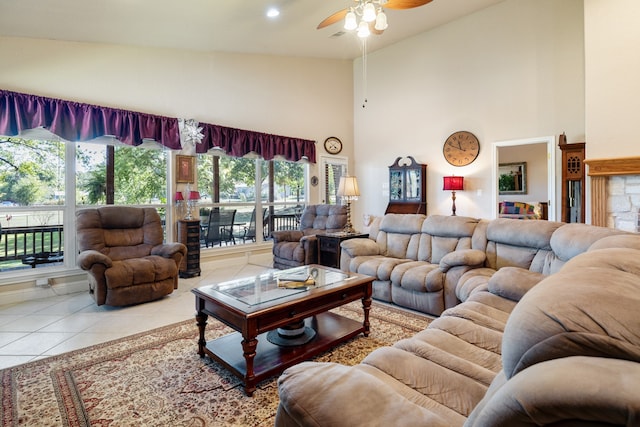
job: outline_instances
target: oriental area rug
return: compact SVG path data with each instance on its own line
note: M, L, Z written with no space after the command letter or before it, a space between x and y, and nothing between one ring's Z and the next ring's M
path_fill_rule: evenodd
M1 388L0 417L3 426L98 426L102 427L139 426L203 427L207 426L273 426L278 403L277 376L261 382L251 398L244 395L241 382L223 367L207 357L201 359L197 354L197 327L194 319L128 337L6 369L0 371ZM373 350L413 335L428 326L429 318L373 302L370 314L371 332L369 337L359 336L319 356L313 360L351 365L358 363ZM209 318L206 334L208 340L233 332L229 327ZM331 311L358 320L363 318L361 303L355 302Z

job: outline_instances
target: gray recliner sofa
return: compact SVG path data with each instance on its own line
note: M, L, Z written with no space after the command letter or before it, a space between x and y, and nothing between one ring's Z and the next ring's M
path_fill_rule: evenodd
M279 379L280 404L276 419L276 426L332 426L361 425L374 426L487 427L510 426L640 426L640 316L640 234L619 234L612 230L582 225L561 225L551 236L552 251L537 252L532 256L549 269L548 274L513 265L505 265L485 277L486 281L467 293L458 291L465 301L446 310L423 331L390 347L379 348L366 357L361 364L349 367L331 363L306 362L287 369ZM490 240L501 240L496 234Z
M555 272L568 260L587 249L594 241L609 235L622 234L617 230L580 224L567 224L550 221L528 221L500 218L492 220L482 220L460 216L388 214L374 222L368 239L350 239L341 243L341 269L373 276L373 298L433 315L440 315L444 310L455 306L462 301L476 288L486 289L487 281L500 269L506 267L516 267L546 276Z

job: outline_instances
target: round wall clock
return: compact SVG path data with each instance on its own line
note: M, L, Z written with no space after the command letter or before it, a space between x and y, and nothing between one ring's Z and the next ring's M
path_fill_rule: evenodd
M453 166L466 166L473 162L478 157L480 146L477 137L471 133L466 131L458 131L449 136L446 140L443 147L443 154L446 160Z
M324 147L327 152L331 154L337 154L341 152L343 147L342 142L336 137L328 137L324 142Z

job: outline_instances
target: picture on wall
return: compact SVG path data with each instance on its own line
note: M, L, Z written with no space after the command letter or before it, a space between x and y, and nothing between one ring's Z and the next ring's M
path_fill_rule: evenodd
M191 156L177 155L176 158L177 169L176 176L176 183L194 183L195 156Z
M498 175L498 180L499 194L501 195L518 194L527 194L526 162L519 162L515 163L509 163L499 164Z

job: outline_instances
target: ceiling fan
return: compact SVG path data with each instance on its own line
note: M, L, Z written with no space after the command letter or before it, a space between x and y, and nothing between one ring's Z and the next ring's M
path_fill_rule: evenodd
M341 10L331 15L322 21L316 28L321 29L333 24L343 19L345 20L345 29L350 30L358 29L358 36L363 37L367 37L369 33L382 34L387 27L387 21L383 9L384 8L399 10L415 8L427 4L433 0L354 0L356 5ZM361 20L358 25L356 16L360 16Z

